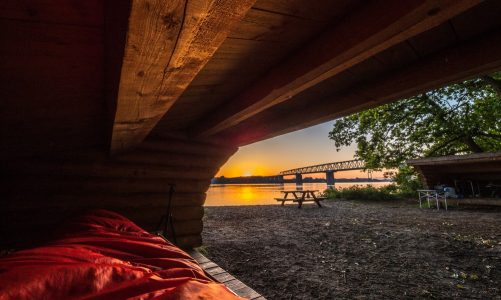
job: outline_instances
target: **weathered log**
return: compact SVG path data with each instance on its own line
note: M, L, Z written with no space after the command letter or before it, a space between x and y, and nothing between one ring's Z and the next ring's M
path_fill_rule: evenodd
M121 207L125 209L129 209L145 207L163 208L167 206L168 193L143 193L125 194L103 193L77 193L42 194L35 192L20 191L14 194L11 198L17 209L21 210L31 208L35 209L52 208L65 208L70 202L72 207L79 208L86 208L91 207L111 209L112 210L117 207ZM171 204L174 207L181 207L202 206L206 197L206 193L182 193L174 192Z
M160 220L161 216L165 215L166 211L166 206L160 207L142 207L133 209L127 208L121 208L117 211L134 221L144 223L152 222L155 224ZM171 211L174 223L180 223L190 221L201 221L204 213L203 207L199 206L194 207L173 207Z
M174 222L173 226L174 226L176 234L176 237L180 237L181 238L185 236L195 235L199 235L202 233L203 229L203 224L202 220L193 220L189 221L179 222Z
M222 165L230 156L222 155L218 157L197 156L186 154L173 153L155 152L147 153L149 152L132 152L118 156L114 160L119 162L138 163L155 165L160 166L172 166L195 167L213 167Z
M167 193L169 190L169 184L175 184L175 191L181 193L190 193L205 192L208 188L210 184L210 180L159 179L119 178L93 178L79 177L47 176L43 177L35 176L16 176L16 178L11 178L11 182L10 191L34 191L42 193L49 193L56 194L60 192L68 193L73 192L77 193L81 192L92 193L110 192L125 193Z
M174 221L189 220L196 220L201 221L204 215L204 207L200 206L192 207L173 207L172 209L172 213Z
M13 219L17 219L21 222L28 221L40 221L47 224L57 222L57 220L63 220L71 218L96 209L105 209L108 207L97 207L92 205L86 206L81 205L79 206L47 206L42 212L40 208L30 207L10 209L8 208L1 212L9 216ZM114 210L136 221L149 221L157 222L166 212L166 205L155 207L118 207ZM204 211L202 206L191 206L187 207L171 207L174 222L180 222L196 220L201 220L203 216Z
M182 248L187 249L198 247L202 245L202 239L201 235L191 235L187 236L181 236L177 237L177 245Z
M162 152L179 153L212 157L229 156L236 152L237 148L231 147L224 147L217 145L199 142L195 143L188 141L190 140L174 139L166 139L164 138L156 137L153 139L148 139L139 145L135 151Z
M169 166L163 166L120 163L91 163L87 164L67 162L51 162L47 161L43 162L37 161L23 160L25 161L10 161L5 164L5 168L12 174L42 175L49 174L62 174L70 176L95 177L130 178L169 179L175 178L178 179L211 179L217 171L217 166L203 168L199 167Z

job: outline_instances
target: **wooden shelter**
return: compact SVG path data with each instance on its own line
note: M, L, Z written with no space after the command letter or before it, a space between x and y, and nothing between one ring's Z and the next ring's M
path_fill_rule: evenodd
M438 185L444 185L454 187L457 193L463 197L470 198L501 198L501 152L495 153L477 153L465 155L436 157L410 160L407 163L415 168L421 176L423 183L427 188L432 189ZM496 202L488 202L491 203L497 203L501 202L501 200ZM478 201L473 201L473 203L481 203Z
M310 1L292 0L58 0L4 0L0 5L1 158L4 175L0 209L1 243L18 247L45 237L61 220L81 211L94 208L112 209L128 217L146 229L153 229L164 211L169 183L177 185L173 200L173 214L178 243L183 247L200 246L205 193L218 169L241 146L319 123L448 84L501 69L501 1L495 0L372 0Z

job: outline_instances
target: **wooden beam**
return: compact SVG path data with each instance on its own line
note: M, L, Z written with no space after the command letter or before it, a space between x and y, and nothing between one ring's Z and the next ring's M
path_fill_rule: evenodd
M424 58L409 66L403 68L384 77L375 79L361 84L354 89L349 89L328 97L314 101L310 101L290 112L284 113L278 120L273 112L266 111L251 119L223 133L218 137L239 146L251 143L315 125L359 111L408 97L455 82L465 80L479 75L493 72L501 68L501 31L494 31L476 39L466 41L462 44L455 47L446 49Z
M256 0L175 0L171 1L155 0L132 0L125 50L121 70L116 111L114 118L111 140L111 152L117 152L131 147L142 141L174 103L222 43L233 26L243 17Z
M255 84L246 90L233 100L225 103L211 115L192 128L192 133L196 136L209 136L230 128L272 106L288 100L297 94L319 83L392 46L442 23L479 3L479 0L414 0L408 1L393 0L389 1L374 1L364 6L358 11L344 19L330 31L321 36L272 70Z

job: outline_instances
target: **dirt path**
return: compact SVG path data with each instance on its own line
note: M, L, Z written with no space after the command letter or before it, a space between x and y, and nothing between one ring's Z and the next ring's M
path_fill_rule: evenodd
M215 207L206 208L203 238L211 259L249 285L269 299L339 299L438 298L501 299L501 210L452 210L448 212L424 209L404 203L382 204L338 201L327 202L323 209L308 204L300 210L295 206L261 206Z

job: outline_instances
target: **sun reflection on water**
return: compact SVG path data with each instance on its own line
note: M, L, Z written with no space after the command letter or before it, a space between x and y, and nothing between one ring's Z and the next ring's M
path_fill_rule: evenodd
M239 195L239 199L243 200L246 202L252 202L256 199L256 195L254 192L254 188L252 187L243 187L240 191Z
M276 200L273 199L284 195L280 191L287 190L296 189L295 184L286 184L282 185L278 184L237 184L219 185L211 185L207 193L207 198L205 202L205 206L244 205L278 205ZM322 191L326 189L325 183L305 183L302 189L308 189ZM354 183L339 183L335 186L339 187L352 186ZM385 185L389 183L373 183L373 185L378 186Z

